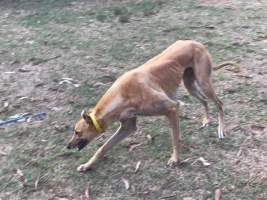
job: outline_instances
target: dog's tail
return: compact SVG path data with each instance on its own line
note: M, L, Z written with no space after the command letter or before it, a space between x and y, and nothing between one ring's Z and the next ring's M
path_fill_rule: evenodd
M240 65L239 65L236 63L231 61L227 61L225 62L224 62L214 67L212 67L213 71L219 70L220 69L226 66L233 66L240 70L241 69Z

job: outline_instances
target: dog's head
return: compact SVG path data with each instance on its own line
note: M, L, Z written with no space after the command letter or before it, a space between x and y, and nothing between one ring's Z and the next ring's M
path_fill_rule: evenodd
M68 149L76 148L77 146L78 150L79 150L83 149L85 146L97 136L99 135L99 134L93 124L92 121L87 112L83 111L81 114L82 118L75 124L74 133L71 138L67 146ZM90 111L89 112L90 114Z

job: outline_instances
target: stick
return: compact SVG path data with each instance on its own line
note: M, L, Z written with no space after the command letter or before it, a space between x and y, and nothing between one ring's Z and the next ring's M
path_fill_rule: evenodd
M178 196L176 195L178 194L173 194L171 195L160 197L160 199L166 199L174 197Z
M58 55L50 58L38 60L35 62L33 62L33 65L38 65L42 63L47 62L51 60L56 59L62 56L60 55Z

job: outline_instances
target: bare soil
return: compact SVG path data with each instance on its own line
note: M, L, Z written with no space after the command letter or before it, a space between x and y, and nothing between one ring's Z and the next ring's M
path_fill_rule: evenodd
M127 0L78 1L48 0L42 1L4 0L0 2L0 119L4 120L13 115L21 113L33 113L42 111L48 114L44 120L33 120L0 127L0 200L11 199L89 199L85 193L89 191L90 199L108 200L129 199L191 199L200 200L214 199L215 190L221 190L221 199L250 200L267 200L267 194L267 53L267 1L223 0L176 1L148 0L133 1ZM81 152L67 150L65 146L72 133L74 123L79 117L82 109L92 107L106 90L119 75L141 64L164 49L178 39L193 39L205 44L213 57L214 64L230 60L239 63L242 69L235 71L230 67L213 73L214 83L219 96L225 104L227 137L221 141L217 138L217 119L216 110L211 103L212 126L199 130L203 110L201 104L187 93L183 86L177 92L177 100L185 102L181 115L181 125L183 145L181 155L185 163L172 169L166 166L171 150L168 125L165 119L161 117L139 119L139 130L116 147L92 170L85 173L76 172L76 167L89 159L97 149L118 127L117 122L101 137ZM211 165L205 166L198 161L201 156ZM141 162L139 170L135 172L137 162ZM129 189L124 188L128 180Z

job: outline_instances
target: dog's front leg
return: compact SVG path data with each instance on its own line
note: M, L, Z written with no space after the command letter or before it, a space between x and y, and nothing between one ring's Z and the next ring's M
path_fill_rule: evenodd
M83 172L91 168L96 162L102 158L103 158L104 154L109 150L116 144L126 137L130 134L134 132L136 129L136 118L130 118L132 119L128 119L121 121L121 124L119 128L103 145L98 149L94 155L87 163L81 165L76 169L80 172Z
M179 129L179 105L178 103L177 107L173 107L169 112L167 115L168 120L169 120L172 131L171 129L171 135L172 145L173 151L171 157L168 162L169 167L170 166L173 166L179 163L179 150L180 146Z

